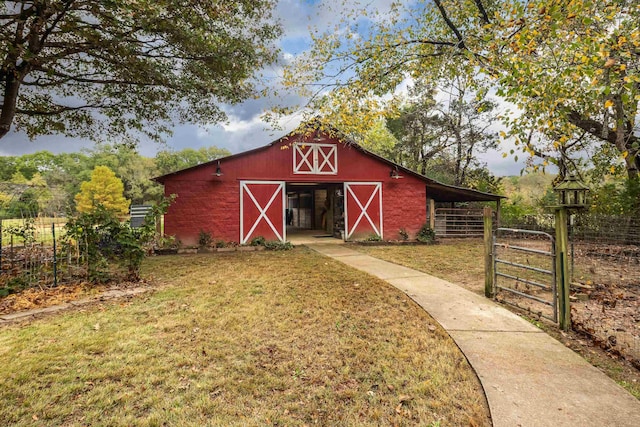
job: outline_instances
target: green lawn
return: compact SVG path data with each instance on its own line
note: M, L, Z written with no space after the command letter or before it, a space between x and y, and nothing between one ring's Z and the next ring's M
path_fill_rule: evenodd
M289 252L241 252L205 255L156 257L147 261L144 270L160 285L154 294L53 316L26 324L0 328L0 362L5 366L0 381L0 425L323 425L490 425L486 403L479 382L460 351L433 319L402 293L383 282L301 247Z
M56 236L58 237L62 236L64 224L66 223L66 218L58 218L40 217L34 219L35 233L35 241L39 243L52 244L53 240L52 235L52 223L56 223ZM11 227L19 227L24 226L24 220L20 219L1 219L2 231L2 246L7 248L11 243L11 234L7 231ZM24 243L22 238L18 236L13 236L13 245L21 245Z

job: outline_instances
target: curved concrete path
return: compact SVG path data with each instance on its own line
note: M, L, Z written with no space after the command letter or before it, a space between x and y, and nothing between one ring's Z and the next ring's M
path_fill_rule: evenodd
M640 427L640 402L612 380L568 348L515 314L501 307L492 301L456 285L421 272L369 256L340 245L307 243L307 247L386 281L407 294L430 314L451 336L467 358L479 377L486 394L494 427L563 426L595 426Z

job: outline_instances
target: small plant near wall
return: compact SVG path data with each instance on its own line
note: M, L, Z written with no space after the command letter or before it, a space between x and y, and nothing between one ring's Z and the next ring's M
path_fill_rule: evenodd
M281 251L290 250L294 248L294 247L290 242L270 241L265 241L264 244L263 244L266 250Z
M250 241L249 245L252 246L265 246L266 241L264 237L262 236L256 236Z
M429 225L425 223L422 226L418 232L416 236L416 240L423 243L434 243L435 241L435 231L429 227Z
M382 239L378 234L372 233L365 238L365 241L374 242L382 241Z
M406 241L409 239L409 235L406 229L405 228L401 228L398 233L402 241Z
M211 246L213 242L213 238L210 232L205 231L201 229L199 233L198 242L199 247L209 247Z
M215 242L215 247L218 248L224 248L228 246L227 244L228 243L223 240L219 240Z

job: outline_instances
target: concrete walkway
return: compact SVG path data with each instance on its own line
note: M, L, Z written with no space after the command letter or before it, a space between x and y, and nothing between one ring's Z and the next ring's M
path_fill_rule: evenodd
M640 401L578 355L536 327L490 300L453 284L424 273L365 255L344 246L317 243L308 245L311 249L384 280L404 292L428 312L450 335L465 355L478 375L486 394L494 427L536 426L595 426L640 427Z

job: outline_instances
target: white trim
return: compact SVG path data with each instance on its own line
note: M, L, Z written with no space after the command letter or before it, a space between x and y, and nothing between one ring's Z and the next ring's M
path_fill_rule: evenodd
M314 159L315 157L315 149L313 144L306 144L294 143L293 164L293 174L314 174L315 172L314 166L316 163ZM309 149L306 154L302 152L302 147L307 147L308 145ZM308 166L309 170L300 170L304 163ZM300 159L298 162L298 153L300 155ZM309 158L310 154L312 156L310 162Z
M303 143L294 143L293 157L293 174L336 175L338 172L337 145L333 144ZM302 150L302 147L309 147L309 149L305 154ZM330 148L326 155L322 148ZM326 166L331 170L325 171L321 170ZM306 166L309 170L301 167ZM311 159L308 157L311 155Z
M282 242L286 242L286 204L285 181L240 181L240 244L245 244L257 227L263 218L274 233ZM249 231L245 234L244 227L244 206L243 197L245 193L247 194L260 214L251 227ZM261 207L249 187L252 185L279 185L270 198L265 207ZM278 196L278 191L282 200L282 234L279 232L267 214L268 210Z
M382 196L382 182L344 182L344 192L345 198L344 202L345 216L345 239L350 238L356 228L364 217L365 217L376 233L382 238L383 236L383 219ZM352 190L351 187L357 185L366 185L375 187L364 206ZM349 228L349 223L348 219L349 211L348 194L349 192L355 202L360 209L360 213L351 230ZM379 223L377 227L367 212L367 211L377 193L378 194L379 208Z
M317 144L316 153L316 158L317 174L337 174L337 146L332 144ZM329 165L330 171L321 171L325 165ZM322 150L322 148L326 148L326 146L330 148L326 155ZM320 163L319 158L322 157L322 162ZM333 155L333 163L331 158ZM320 156L317 155L319 152Z

